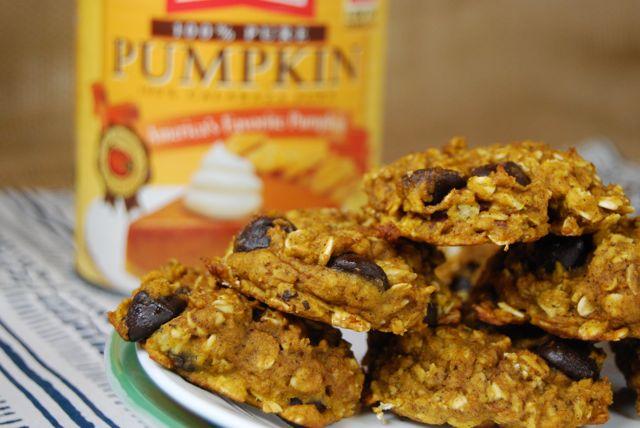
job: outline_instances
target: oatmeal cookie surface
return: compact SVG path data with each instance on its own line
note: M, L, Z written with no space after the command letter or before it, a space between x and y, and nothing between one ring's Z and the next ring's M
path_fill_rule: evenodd
M562 337L596 341L601 340L615 341L627 337L640 337L640 222L640 218L625 219L610 229L577 237L564 237L549 235L534 243L512 245L508 251L499 253L488 263L480 281L478 293L472 298L476 312L482 321L496 325L515 324L529 322L551 333Z
M382 225L396 228L399 235L437 245L472 245L492 242L499 245L534 241L549 233L573 236L597 230L616 222L623 215L632 211L629 200L618 185L603 185L592 164L581 158L573 148L566 152L554 150L542 143L524 142L469 149L462 139L454 139L441 149L432 149L408 155L366 176L364 186L369 198L369 209Z
M350 349L350 345L342 339L338 330L326 325L293 317L271 309L224 286L214 277L175 263L158 271L150 273L131 299L126 299L109 317L122 337L131 341L133 332L144 324L148 334L140 342L151 358L196 385L239 402L247 403L299 425L315 427L324 426L358 412L364 376ZM182 311L169 319L156 319L164 313L157 308L172 295L169 289L180 290L186 285L189 290ZM181 287L159 287L155 284L163 278L169 283L181 282ZM148 327L150 318L156 320L154 327ZM148 293L144 300L139 297L140 293Z
M279 310L340 327L361 331L373 329L401 334L425 318L432 295L438 291L438 317L441 322L453 322L460 318L456 311L459 306L455 296L441 289L435 280L434 267L443 261L442 255L435 247L402 239L389 241L368 225L369 219L358 213L341 211L337 209L312 209L287 212L279 216L257 217L238 234L221 263L212 262L209 267L211 271L222 276L230 286Z
M608 406L612 401L611 385L606 379L598 380L599 365L602 361L601 353L592 349L576 349L569 343L555 339L539 344L535 351L527 348L527 343L514 344L507 336L474 329L462 325L455 327L444 326L433 329L426 328L408 333L402 337L371 333L370 350L366 358L368 369L365 401L378 413L388 410L405 417L428 424L448 424L458 427L469 427L490 424L512 427L566 427L605 423L608 418Z

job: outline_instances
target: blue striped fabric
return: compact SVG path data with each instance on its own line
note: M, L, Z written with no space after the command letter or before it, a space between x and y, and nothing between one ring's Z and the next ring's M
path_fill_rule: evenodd
M122 297L86 283L74 271L73 242L74 207L72 193L68 191L0 190L0 428L55 426L70 427L132 427L145 426L141 418L126 407L108 385L103 365L103 352L106 339L111 330L105 315ZM637 207L640 208L640 170L637 165L622 160L610 144L589 141L580 152L596 164L604 181L621 182Z
M110 388L104 371L103 354L106 339L111 330L106 319L106 312L115 306L121 297L87 283L75 273L73 255L73 193L66 191L4 190L0 195L0 427L36 427L49 426L72 427L133 427L146 426L142 419L127 408Z

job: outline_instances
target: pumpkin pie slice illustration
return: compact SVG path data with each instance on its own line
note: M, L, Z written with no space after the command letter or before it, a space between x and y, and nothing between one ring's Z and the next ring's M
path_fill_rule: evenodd
M173 258L187 264L200 264L202 258L223 254L231 239L254 214L265 211L281 211L297 208L341 205L347 195L353 193L361 173L351 158L332 153L327 139L289 137L275 138L260 134L237 134L224 141L215 142L202 160L199 169L194 173L182 196L161 208L137 219L129 225L127 241L127 269L138 276Z

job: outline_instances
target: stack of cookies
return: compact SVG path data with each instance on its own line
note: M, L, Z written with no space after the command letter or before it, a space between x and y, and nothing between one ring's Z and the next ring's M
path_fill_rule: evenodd
M610 382L599 375L605 356L595 341L615 341L621 367L632 385L640 388L640 345L631 338L640 337L640 221L625 217L633 210L619 185L602 185L593 166L573 151L561 152L532 141L470 150L457 138L444 147L407 156L364 177L368 206L354 212L327 208L256 216L234 239L224 257L207 260L203 270L185 267L174 261L144 277L141 286L108 317L123 339L140 342L154 360L199 386L241 402L249 403L301 426L323 426L360 412L362 403L380 415L387 410L419 422L467 427L490 424L530 427L580 426L607 422L612 393ZM369 333L369 349L361 367L336 327Z

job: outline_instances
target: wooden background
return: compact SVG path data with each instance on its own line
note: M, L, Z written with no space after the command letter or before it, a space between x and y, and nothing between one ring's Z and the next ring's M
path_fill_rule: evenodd
M627 156L640 160L640 0L391 0L385 111L385 160L428 145L439 145L453 135L465 135L474 144L525 138L542 139L554 145L575 145L585 138L606 137L614 141ZM73 0L0 0L0 54L0 185L73 186L74 35L75 5Z

